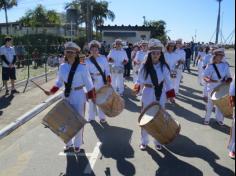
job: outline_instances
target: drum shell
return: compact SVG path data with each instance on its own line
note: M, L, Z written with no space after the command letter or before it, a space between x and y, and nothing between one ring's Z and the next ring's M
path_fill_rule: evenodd
M49 127L49 129L59 137L63 141L67 144L84 126L87 122L69 103L65 100L62 100L56 104L47 114L43 119L41 123L48 127Z
M231 86L228 84L223 84L221 85L220 85L213 90L211 94L211 99L214 105L216 105L219 109L223 115L224 117L228 118L232 118L233 116L233 106L232 108L229 104L229 93L225 95L221 95L223 96L219 99L215 99L213 98L213 94L219 90L220 89L224 89L228 90L227 92L229 92L229 87Z
M97 91L97 96L106 97L103 103L99 103L97 100L96 103L101 110L109 117L115 117L119 115L124 110L125 104L124 100L117 94L111 86L107 85ZM108 96L103 96L104 93L108 93L105 91L107 90L111 91L111 94Z
M180 124L177 121L171 117L171 115L167 113L164 109L160 109L156 114L153 114L154 118L148 123L142 126L140 125L141 128L145 129L148 133L162 144L165 145L170 143L179 135L181 128ZM146 108L144 110L141 114L139 118L139 125L141 120L144 117L146 112L151 108L155 106L161 106L157 103L153 103Z

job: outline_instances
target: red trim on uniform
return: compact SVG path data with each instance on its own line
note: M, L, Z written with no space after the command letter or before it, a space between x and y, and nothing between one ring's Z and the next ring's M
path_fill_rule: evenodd
M54 94L59 90L59 88L55 86L51 88L50 92Z
M166 94L167 98L172 98L176 97L175 91L176 90L172 89L166 92Z
M107 76L107 81L110 85L112 81L111 76Z
M95 89L93 89L87 93L88 100L89 99L95 99L96 97L96 93Z
M231 78L227 78L226 81L226 83L230 83L234 80Z

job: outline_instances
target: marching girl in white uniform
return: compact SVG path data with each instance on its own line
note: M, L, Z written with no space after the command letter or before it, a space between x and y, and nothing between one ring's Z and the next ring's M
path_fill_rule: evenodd
M226 63L222 62L223 57L225 56L225 52L224 48L220 48L213 51L213 55L212 64L209 64L206 69L204 73L204 80L207 84L208 99L204 124L207 125L210 123L210 120L213 108L213 104L211 98L211 94L212 92L215 88L223 83L230 83L232 80L230 72L229 65ZM223 126L224 124L224 117L222 113L220 112L219 108L216 107L216 120L220 126Z
M138 77L138 73L140 69L141 65L144 61L146 57L146 56L148 53L148 41L144 40L143 39L140 43L141 47L141 50L137 52L137 53L134 59L134 77L136 78L135 81L136 82Z
M64 83L66 86L65 95L64 97L83 118L85 115L85 106L87 99L88 98L94 101L95 102L96 95L95 94L95 90L92 81L91 77L85 65L79 64L78 53L80 49L76 44L72 42L69 42L65 44L65 52L66 58L68 62L61 65L60 66L57 79L55 84L53 88L49 91L45 91L45 94L50 95L51 95L55 94L58 90L64 86ZM80 152L80 148L83 143L83 129L82 129L66 144L65 151L66 152L73 151L77 153ZM75 68L75 72L74 77L71 84L71 87L67 88L69 74L72 68ZM84 90L84 86L88 91L87 96Z
M181 58L180 58L178 53L176 51L176 42L174 41L169 41L167 44L166 48L166 52L164 54L166 63L169 65L171 77L172 83L175 89L175 91L177 91L176 88L177 88L176 84L177 86L177 79L178 67L181 63Z
M144 87L142 91L142 109L144 109L149 105L154 102L159 102L162 108L165 108L165 105L168 98L172 102L174 102L175 93L173 84L172 83L170 75L170 70L168 65L166 64L163 52L163 48L164 48L160 41L156 39L151 39L149 42L149 53L146 60L142 65L138 76L138 80L136 86L136 93L138 93L142 85ZM141 132L141 143L140 148L141 150L145 150L149 142L149 136L146 130L142 129ZM162 149L162 145L157 141L155 141L155 145L157 150L161 150Z
M102 55L99 54L99 49L101 48L101 44L97 41L94 40L89 43L90 55L86 60L85 63L90 74L92 78L96 91L97 91L105 85L111 83L110 69L109 64L106 57ZM89 103L89 116L88 121L92 121L95 120L96 113L98 112L98 116L100 120L101 123L106 123L106 120L105 115L100 108L96 107L96 106L91 100Z
M116 39L115 42L115 47L117 48L111 49L111 50L108 56L108 60L112 65L112 70L113 70L111 74L112 80L112 85L115 90L118 94L119 93L122 97L124 93L124 76L123 78L124 70L124 64L125 66L128 62L128 57L125 50L122 47L122 40L120 39Z
M183 74L184 65L186 60L186 54L183 48L182 39L178 39L176 42L176 51L179 56L179 63L178 63L179 65L177 71L176 81L175 88L176 94L180 93L179 92L180 85Z

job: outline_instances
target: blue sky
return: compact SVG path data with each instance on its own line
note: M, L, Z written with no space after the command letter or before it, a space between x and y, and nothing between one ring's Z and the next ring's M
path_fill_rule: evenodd
M209 42L215 31L216 25L216 20L218 9L218 3L214 0L145 0L147 1L139 0L107 0L109 3L109 8L116 14L116 18L114 22L106 21L106 24L115 25L115 24L120 25L124 24L125 25L143 25L143 16L145 16L147 20L162 20L166 21L167 25L168 35L173 39L182 38L186 41L190 41L196 32L198 41ZM19 5L9 11L9 21L14 21L20 18L29 9L33 8L40 3L47 7L47 9L54 9L59 12L64 11L64 6L66 2L71 0L19 0ZM235 0L223 0L222 5L222 31L224 38L227 38L231 32L235 29ZM0 11L0 22L4 22L5 19L3 11ZM214 36L213 40L216 38Z

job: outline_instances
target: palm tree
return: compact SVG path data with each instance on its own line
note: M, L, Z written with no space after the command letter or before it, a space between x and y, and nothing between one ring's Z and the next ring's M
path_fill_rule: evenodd
M108 2L103 0L98 2L94 0L75 0L70 3L67 4L65 8L68 9L72 8L73 9L78 9L80 16L79 14L78 20L83 23L84 22L85 22L87 31L87 35L89 35L89 31L92 31L93 25L94 23L97 33L97 27L105 23L103 21L109 19L113 21L115 18L115 13L108 9ZM93 24L91 24L91 20L92 22ZM92 7L94 8L89 8Z
M216 35L216 42L214 43L218 44L219 35L220 27L220 22L221 8L221 2L224 0L215 0L219 3L218 16L217 22Z
M109 5L107 1L101 1L99 2L95 2L93 10L93 22L96 29L96 36L98 36L98 33L97 28L102 25L104 24L104 20L110 19L108 20L114 21L115 17L114 11L113 13L112 11L108 9L108 5Z
M0 9L4 9L5 13L6 22L7 30L7 34L9 34L8 19L8 17L7 10L15 6L17 6L17 0L0 0Z

